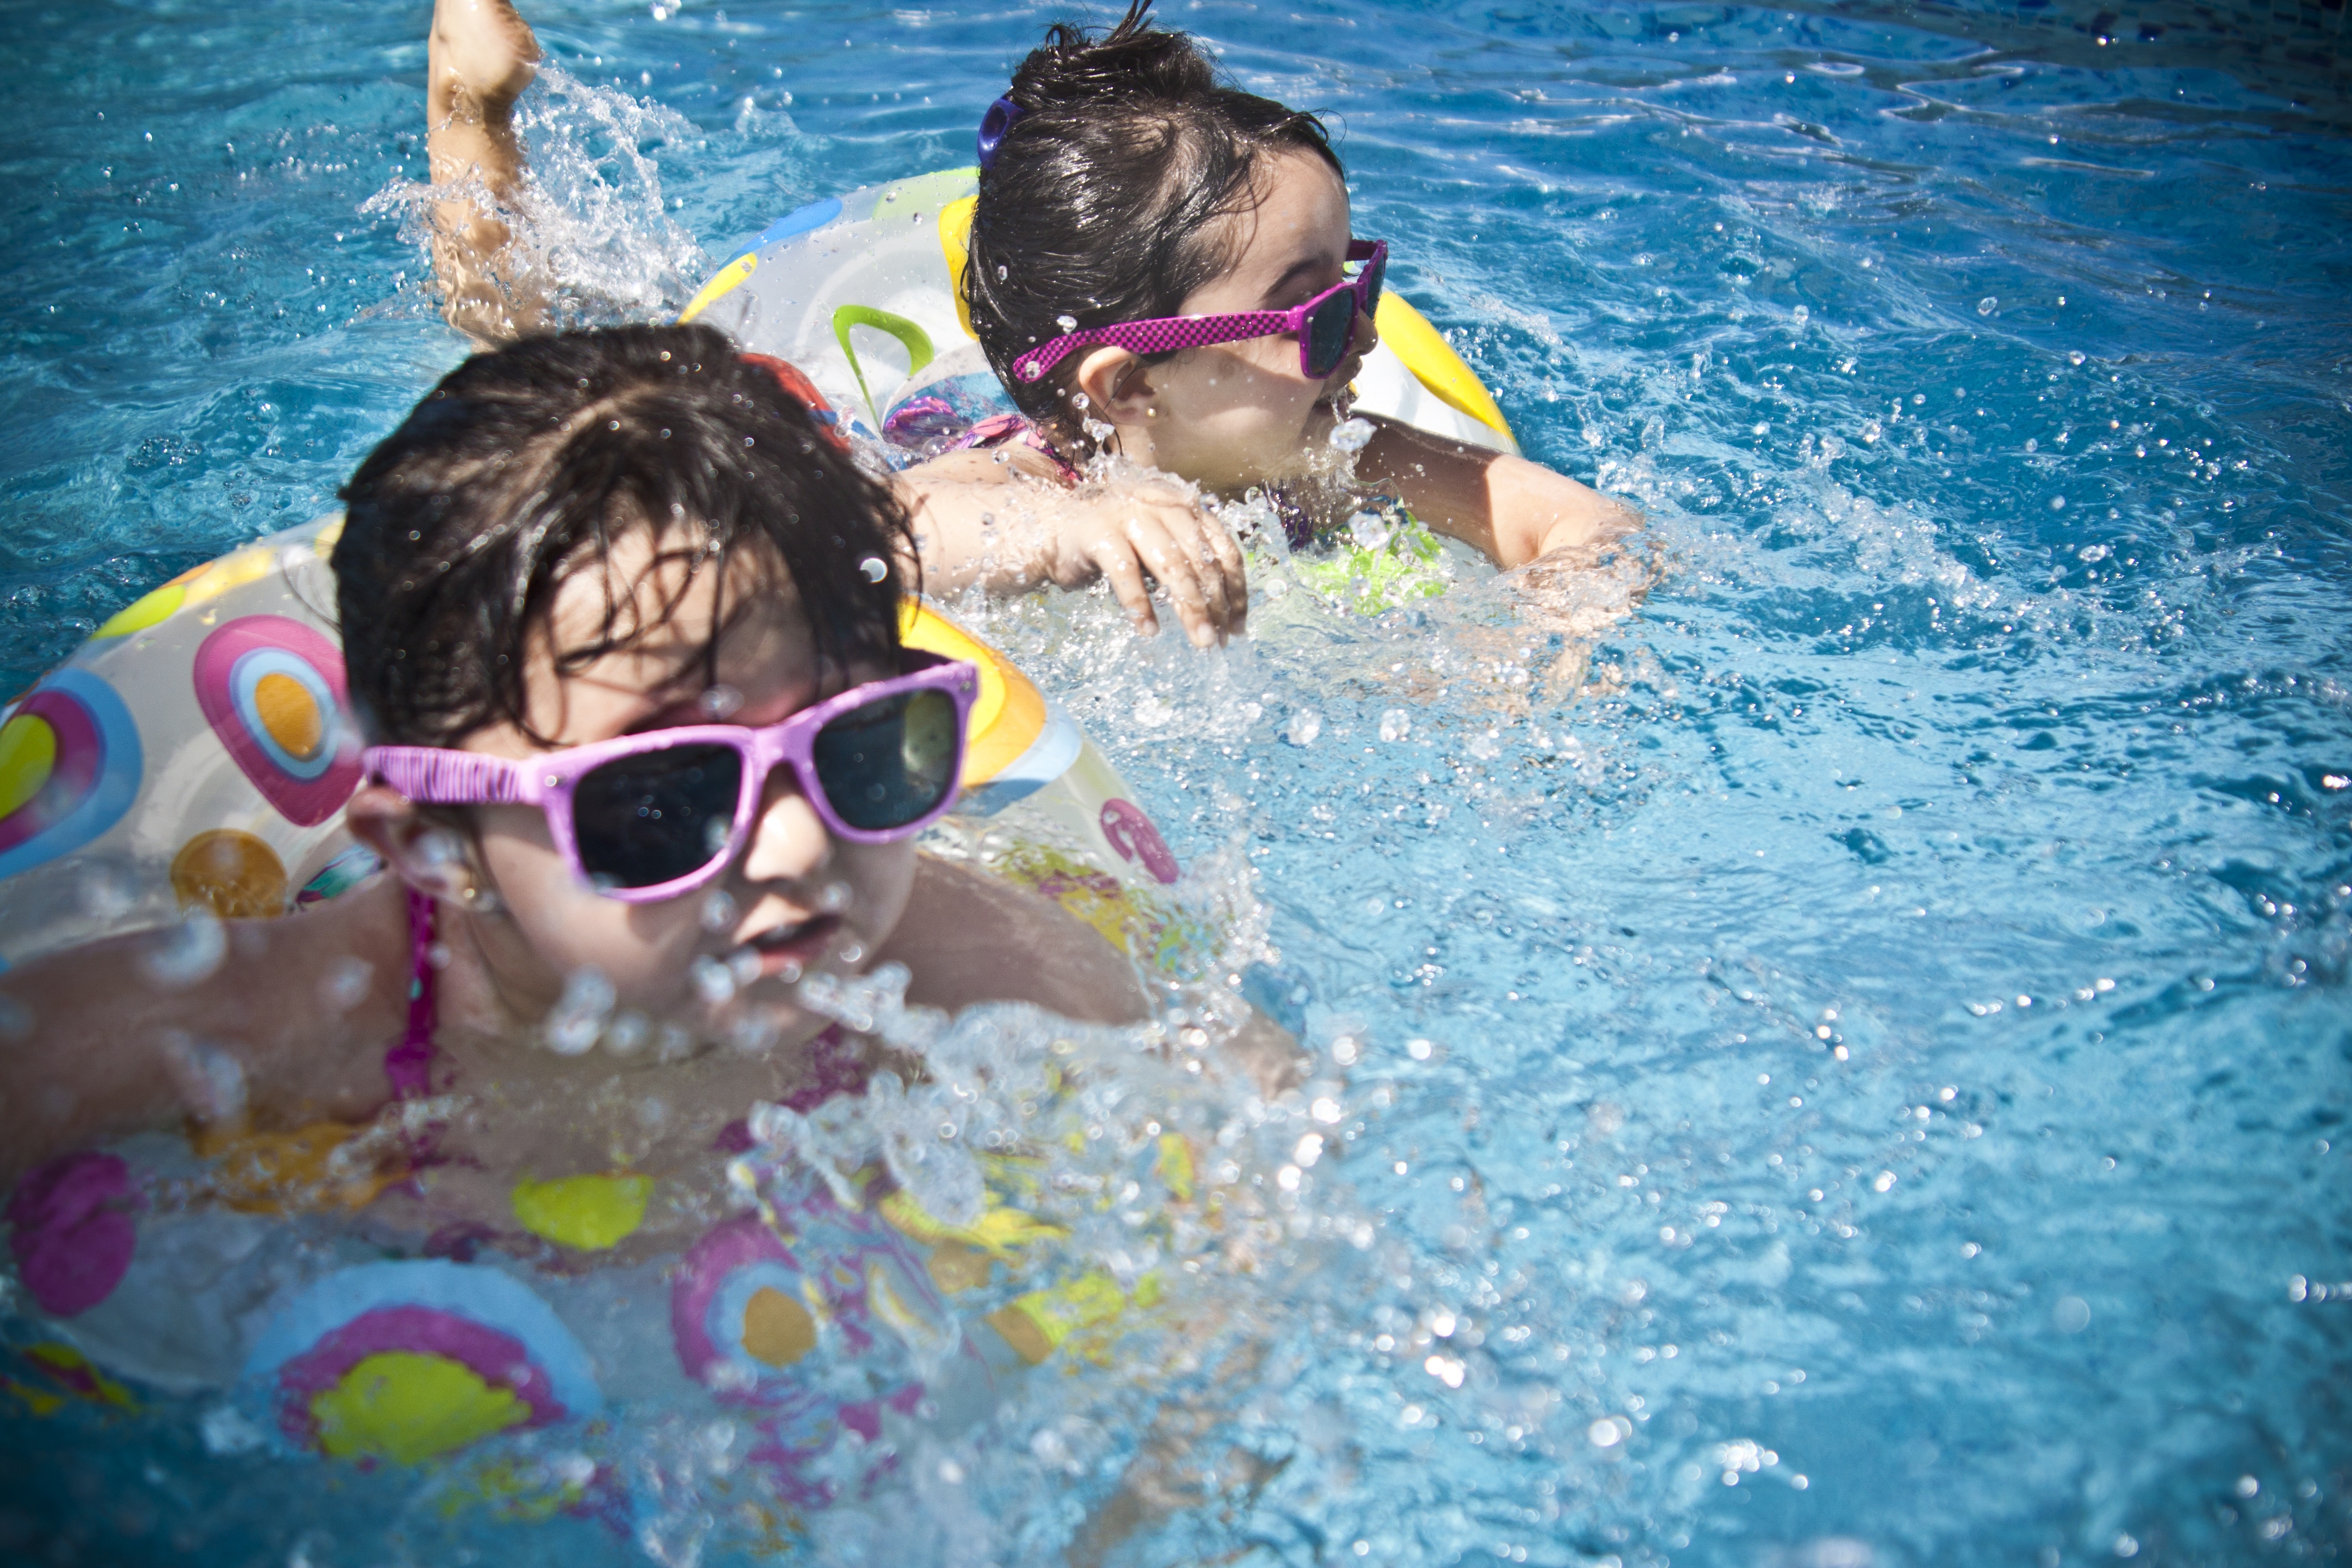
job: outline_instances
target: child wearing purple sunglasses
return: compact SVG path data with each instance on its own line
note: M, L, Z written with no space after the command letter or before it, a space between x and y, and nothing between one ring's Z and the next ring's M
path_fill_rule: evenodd
M218 967L201 980L142 961L154 939L129 936L26 966L0 983L15 1037L0 1056L0 1184L58 1152L199 1116L269 1129L400 1119L403 1101L448 1094L431 1132L433 1180L384 1194L375 1213L415 1206L417 1226L500 1225L515 1174L707 1167L726 1124L756 1101L809 1104L861 1083L879 1047L799 1005L794 982L899 961L912 970L908 999L951 1010L982 1000L1024 1000L1081 1021L1135 1021L1147 1008L1129 965L1096 932L1038 897L916 852L912 837L950 805L975 680L971 668L901 649L898 626L907 521L894 493L816 435L804 407L709 328L634 328L533 338L459 366L364 463L344 491L349 518L333 556L352 704L374 742L346 821L390 873L298 919L233 922ZM632 1065L600 1056L598 1068L545 1048L550 1020L584 983L601 991L605 1017L638 1020ZM632 1247L698 1222L689 1203L648 1215Z

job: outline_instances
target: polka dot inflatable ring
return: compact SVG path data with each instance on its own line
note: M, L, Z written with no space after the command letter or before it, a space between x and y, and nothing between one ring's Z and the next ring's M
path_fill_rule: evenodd
M341 808L361 781L361 736L349 710L329 559L342 527L337 515L261 541L180 575L114 615L70 658L0 712L0 970L109 935L170 925L199 909L226 919L282 918L339 895L376 873L379 862L344 829ZM1211 936L1180 899L1181 866L1115 769L1071 720L1003 656L923 603L907 603L900 627L908 645L977 664L982 675L957 811L936 830L951 852L1055 900L1141 961L1171 964Z

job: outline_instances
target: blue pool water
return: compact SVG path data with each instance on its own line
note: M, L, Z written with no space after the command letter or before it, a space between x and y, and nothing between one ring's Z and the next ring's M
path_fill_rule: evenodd
M2147 66L2119 43L2106 70L2000 60L1951 36L1743 7L1192 2L1169 7L1252 86L1329 112L1352 170L1359 231L1390 239L1399 285L1458 339L1537 457L1636 500L1651 515L1657 581L1633 613L1505 580L1470 582L1416 617L1373 622L1268 604L1255 643L1221 658L1126 642L1100 600L1016 603L982 617L1109 749L1186 860L1251 868L1266 932L1251 993L1321 1051L1356 1133L1298 1194L1304 1237L1227 1297L1255 1347L1182 1406L1192 1426L1171 1514L1115 1550L1122 1563L1785 1564L2231 1563L2340 1557L2352 1526L2352 1234L2344 1162L2352 1059L2352 149L2313 117L2219 74ZM0 436L0 678L22 686L124 602L187 565L321 510L358 457L461 351L425 301L398 198L421 172L422 8L191 5L10 6ZM1055 8L690 4L536 7L561 81L530 100L551 216L590 318L674 310L703 269L778 214L835 190L965 161L977 113ZM414 1477L207 1451L194 1409L37 1418L0 1393L0 1556L39 1563L741 1561L723 1467L675 1465L658 1529L497 1520ZM1056 1561L1154 1426L1152 1389L1108 1371L1052 1381L884 1512L846 1513L810 1551L842 1563Z

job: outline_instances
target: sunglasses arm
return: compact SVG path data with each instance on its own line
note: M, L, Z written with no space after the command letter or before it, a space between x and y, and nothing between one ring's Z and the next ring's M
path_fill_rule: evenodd
M541 793L531 788L525 763L472 753L423 746L368 748L362 758L370 776L419 804L539 804Z
M1015 360L1014 374L1024 382L1038 382L1063 359L1083 348L1105 345L1118 347L1139 354L1172 352L1296 330L1303 310L1156 319L1113 324L1072 332L1050 341Z

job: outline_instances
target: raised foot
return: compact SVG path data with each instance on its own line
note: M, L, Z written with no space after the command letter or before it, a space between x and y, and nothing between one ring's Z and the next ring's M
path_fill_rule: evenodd
M429 116L436 123L453 114L503 119L514 100L534 79L541 51L532 30L509 0L436 0L429 40Z

